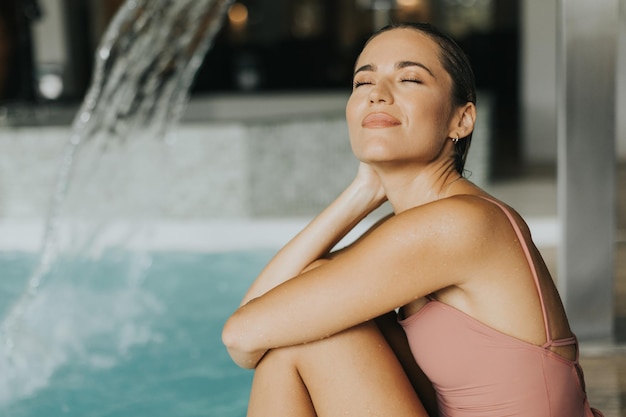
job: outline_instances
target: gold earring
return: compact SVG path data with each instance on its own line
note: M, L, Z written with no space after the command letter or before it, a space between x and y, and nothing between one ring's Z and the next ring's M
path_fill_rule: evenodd
M453 139L452 137L452 142L455 144L457 144L459 140L458 132Z

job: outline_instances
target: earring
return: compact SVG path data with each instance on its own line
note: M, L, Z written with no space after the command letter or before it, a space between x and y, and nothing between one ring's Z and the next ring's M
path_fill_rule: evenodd
M453 139L452 137L452 142L455 144L457 144L459 140L458 132Z

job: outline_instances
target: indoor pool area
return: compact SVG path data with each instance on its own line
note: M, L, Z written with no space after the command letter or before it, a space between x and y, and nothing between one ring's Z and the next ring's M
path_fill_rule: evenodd
M291 237L306 221L301 216L280 219L249 221L226 220L190 225L157 225L152 250L107 250L92 258L60 253L36 296L30 300L14 342L19 349L8 352L3 344L0 369L11 370L14 374L3 374L0 380L0 415L8 417L53 417L200 416L241 417L245 415L252 373L237 367L229 358L221 342L221 328L227 317L236 307L251 281L282 243ZM581 341L581 356L590 402L608 417L625 416L626 374L626 334L617 328L615 341ZM30 227L0 223L0 263L2 270L0 285L0 314L5 315L22 293L39 260L34 241L26 245ZM517 202L521 210L538 210L524 205L526 194L541 195L549 201L554 185L548 178L534 177L523 181L493 186L492 193ZM622 241L618 246L616 260L616 321L625 320L623 307L626 296L626 247ZM550 268L555 269L550 223L537 214L529 218ZM172 233L189 237L186 242L172 238ZM9 249L13 240L21 243L13 250Z
M217 253L155 253L141 259L151 264L140 284L130 284L125 276L129 255L110 253L96 261L62 260L48 278L52 281L37 296L23 320L20 339L16 344L21 349L0 360L16 362L15 368L0 367L5 370L10 369L22 375L2 375L0 386L0 415L8 417L65 416L226 416L239 417L245 414L252 373L234 366L221 343L221 328L229 312L235 308L250 281L271 255L266 249ZM4 315L26 284L25 279L36 262L33 254L20 252L3 252L0 256L2 279L0 286L0 310ZM28 338L29 347L23 348L23 338Z
M411 135L428 138L429 122L444 124L442 100L417 100L422 89L441 81L422 62L400 60L381 69L370 63L354 69L368 36L388 23L429 21L451 35L468 56L474 104L463 98L467 116L476 110L469 153L459 152L459 136L431 134L429 141L442 139L438 154L389 166L415 174L440 157L470 181L515 209L524 219L561 296L571 327L576 332L589 403L608 417L626 417L626 117L626 0L602 0L591 9L581 0L344 0L96 0L88 2L60 0L2 0L0 7L0 417L245 417L254 372L235 365L222 342L222 328L258 274L274 254L345 190L359 169L346 119L359 129L346 106L363 84L372 90L359 106L393 104L409 122ZM334 248L346 246L393 209L387 201L363 218ZM397 71L412 68L431 81L396 76L394 83L356 82L357 73L383 78L387 67ZM377 128L404 125L383 111L359 114L362 130L373 113ZM460 88L442 45L441 71ZM430 202L445 194L447 188L414 200ZM384 135L380 142L394 151L402 147ZM429 177L418 189L435 192ZM506 286L510 298L522 298ZM467 164L457 169L457 157ZM503 271L511 266L499 259Z
M62 199L54 199L71 137L71 128L61 122L68 117L62 112L50 126L7 126L0 128L0 179L3 199L0 223L0 315L3 319L0 349L0 417L121 416L245 416L253 372L240 369L231 361L221 341L221 329L227 317L236 309L247 288L271 256L309 221L314 211L320 209L350 179L356 166L345 138L345 124L340 117L346 96L321 94L295 98L278 96L271 99L286 109L300 108L304 115L275 119L265 117L240 120L225 119L203 124L192 115L207 108L241 107L241 102L196 100L189 104L187 119L173 129L166 141L142 138L105 147L96 141L86 143L73 156L71 178ZM373 221L367 220L345 239L345 245ZM293 132L305 132L295 141Z
M276 125L183 124L174 131L178 138L174 146L168 144L170 189L140 196L160 205L160 217L152 209L153 222L138 230L114 225L118 211L99 213L98 219L110 221L108 227L95 226L70 229L74 235L56 239L60 247L33 296L25 294L41 260L41 244L48 201L40 196L50 194L67 132L67 128L46 128L48 148L40 149L38 128L6 128L0 131L0 146L11 150L12 160L2 159L3 175L14 180L3 183L5 216L0 222L0 313L5 317L20 299L25 302L10 348L3 339L0 369L5 369L0 378L0 415L8 417L115 416L244 416L253 373L238 368L229 358L219 336L224 320L234 310L251 281L278 248L308 222L311 207L321 207L332 195L311 195L304 177L291 176L280 191L258 174L262 169L269 177L286 178L281 171L297 164L302 144L290 145L287 140L297 123L316 136L324 125L341 132L341 126L294 118ZM626 333L623 326L626 315L626 249L623 239L626 200L620 192L615 265L615 339L581 341L581 353L590 403L604 412L606 417L623 417L626 403ZM556 219L556 184L553 177L540 169L518 180L483 184L494 195L508 202L525 216L550 269L557 278L558 225ZM123 171L124 186L114 181L118 193L135 202L129 206L108 208L126 212L130 206L146 207L133 193L144 176L135 177L135 166L145 171L146 165L136 161L146 152L156 155L153 145L146 143L121 157L100 161L99 169ZM322 157L329 145L322 143L319 148L309 148L327 166L321 179L314 164L300 163L300 175L315 176L331 190L351 178L341 161ZM70 191L66 210L92 213L103 201L78 198ZM9 171L10 166L37 166L28 178ZM281 148L280 163L271 164L271 155L260 148ZM74 191L82 196L93 183L77 181ZM619 168L619 190L626 189L626 169ZM208 201L221 188L221 204ZM279 143L273 147L259 147L257 140ZM237 166L220 162L229 151L229 161L241 161ZM87 152L85 166L94 167L92 155ZM251 196L270 195L265 201ZM214 178L217 165L222 178ZM255 131L237 139L238 133ZM373 221L366 221L357 234ZM267 213L283 213L274 218ZM218 156L211 149L221 149ZM84 168L78 163L76 173Z

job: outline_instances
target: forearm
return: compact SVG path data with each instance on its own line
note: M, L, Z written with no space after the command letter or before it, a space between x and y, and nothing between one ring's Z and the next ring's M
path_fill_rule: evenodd
M273 288L301 273L305 268L318 259L323 257L357 224L368 214L382 203L383 199L354 181L342 194L279 251L261 272L244 297L241 304L244 305L251 300L264 294Z

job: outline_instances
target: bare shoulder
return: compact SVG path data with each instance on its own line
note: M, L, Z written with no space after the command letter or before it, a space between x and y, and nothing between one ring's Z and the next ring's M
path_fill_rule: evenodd
M527 227L522 219L513 209L486 195L482 196L465 194L438 200L403 212L390 219L379 229L388 236L384 241L400 242L404 245L412 246L414 250L426 250L432 260L448 259L452 253L457 265L475 265L476 258L486 260L499 256L505 248L517 247L517 236L506 213L510 213L524 235L530 237Z
M405 260L409 264L421 263L439 265L445 261L449 272L456 266L463 267L485 265L486 261L495 259L507 249L514 249L519 247L518 237L505 213L509 212L524 234L528 233L526 225L518 214L511 208L485 194L459 194L415 207L390 217L357 243L359 256L366 257L376 252L376 259L386 256L397 262ZM454 265L447 263L454 256ZM480 258L485 262L475 263Z
M511 208L491 198L475 195L463 194L442 199L408 210L396 216L388 222L389 226L399 230L415 231L417 227L421 232L436 235L441 239L449 238L461 244L466 238L472 242L481 237L485 238L500 231L503 226L509 223L503 207L515 217L517 222L523 223L521 217Z

